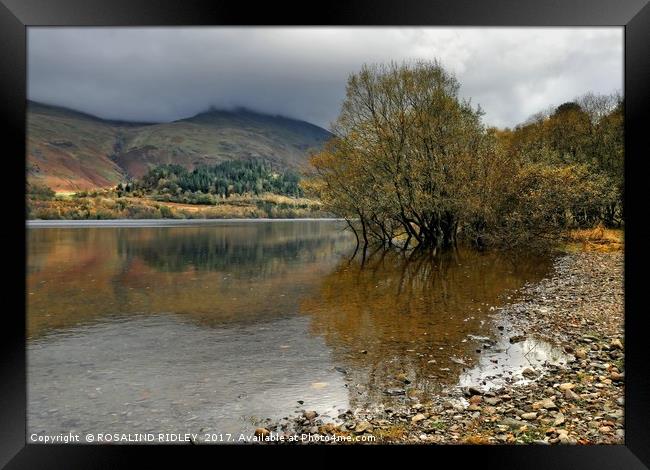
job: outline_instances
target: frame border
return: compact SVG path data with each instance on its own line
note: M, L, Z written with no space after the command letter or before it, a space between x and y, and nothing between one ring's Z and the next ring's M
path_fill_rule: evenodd
M599 446L414 446L395 446L431 450L442 456L485 466L539 468L641 469L650 467L650 381L645 323L641 292L645 257L640 233L644 215L642 205L642 163L647 151L644 137L650 128L650 11L649 0L548 0L544 2L531 0L485 0L479 3L468 0L403 0L399 3L388 0L364 0L327 4L308 10L302 5L261 3L254 6L231 0L179 2L171 0L114 0L110 3L99 0L0 0L0 63L3 69L0 75L0 118L6 131L3 145L9 175L22 174L24 179L10 179L17 193L24 192L26 97L26 26L189 26L278 25L439 26L625 26L625 253L625 358L626 364L625 445ZM140 452L142 446L46 445L26 444L25 276L10 276L12 297L17 301L14 308L5 309L6 325L1 334L0 443L0 465L9 468L76 468L125 466ZM21 198L19 203L12 201L5 210L22 230L4 230L1 237L15 255L18 273L25 273L25 199ZM181 446L153 446L157 457L166 459ZM200 446L220 450L237 446ZM357 446L365 449L379 446Z

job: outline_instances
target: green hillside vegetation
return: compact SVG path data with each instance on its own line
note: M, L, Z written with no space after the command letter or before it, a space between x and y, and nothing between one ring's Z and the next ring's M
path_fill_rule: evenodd
M27 185L27 219L68 219L72 220L95 219L187 219L200 218L209 219L232 218L296 218L329 216L322 209L320 202L304 198L298 175L291 170L279 171L273 169L269 163L254 159L243 161L229 161L211 166L201 166L190 171L179 165L162 165L151 169L141 178L131 180L125 184L119 183L114 188L82 191L67 195L57 194L47 186L33 183Z
M215 204L234 195L252 195L257 196L268 193L294 197L303 197L303 192L299 184L299 177L294 171L286 170L281 172L274 170L269 163L256 159L243 161L233 160L210 166L200 166L190 171L179 165L174 164L158 166L149 170L143 177L125 185L118 185L117 190L119 195L131 193L137 195L148 195L157 200L198 204Z

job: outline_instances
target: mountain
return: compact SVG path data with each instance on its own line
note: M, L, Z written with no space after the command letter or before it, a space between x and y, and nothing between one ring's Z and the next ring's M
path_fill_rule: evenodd
M27 116L27 174L29 182L45 184L58 191L73 191L112 186L130 177L140 177L151 167L166 163L177 163L189 169L202 164L213 164L228 160L262 158L278 168L299 170L305 168L309 152L319 148L331 135L327 130L309 123L281 116L268 115L241 108L230 110L212 109L189 118L167 123L141 123L107 120L69 109L29 101Z

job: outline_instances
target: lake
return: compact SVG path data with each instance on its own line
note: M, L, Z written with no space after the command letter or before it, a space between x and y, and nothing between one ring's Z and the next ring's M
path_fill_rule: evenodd
M292 221L131 221L73 224L62 222L28 224L27 237L28 433L109 432L144 433L251 432L260 418L282 418L307 408L333 419L347 409L389 405L399 400L422 400L442 387L452 387L478 380L494 363L490 355L499 354L501 366L515 370L532 361L543 362L556 353L537 344L508 345L492 320L495 308L514 298L518 289L547 275L552 259L458 250L433 258L426 255L410 257L390 252L373 253L364 263L350 257L355 247L354 236L337 220L296 220Z

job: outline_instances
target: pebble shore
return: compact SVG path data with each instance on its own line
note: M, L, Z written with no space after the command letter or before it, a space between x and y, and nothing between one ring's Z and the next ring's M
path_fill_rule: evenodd
M624 440L624 334L623 251L601 252L586 251L566 254L557 258L551 274L539 283L525 286L518 294L516 302L496 309L492 314L495 336L506 335L512 343L536 337L564 350L568 359L565 364L550 364L522 370L523 382L507 376L497 387L485 389L480 382L472 386L451 387L434 396L406 399L403 405L375 410L348 410L332 422L321 419L315 411L303 410L300 415L277 422L264 421L255 433L263 440L265 436L319 436L319 439L305 439L291 442L353 442L441 444L622 444Z

